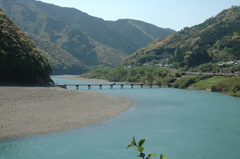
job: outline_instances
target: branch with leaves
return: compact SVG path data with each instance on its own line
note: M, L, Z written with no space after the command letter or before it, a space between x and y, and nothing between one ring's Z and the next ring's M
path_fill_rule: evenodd
M128 147L127 145L127 149L131 147L135 147L138 149L136 150L140 152L140 154L136 157L141 157L143 159L149 159L153 156L154 156L158 155L156 153L148 154L146 158L144 157L146 156L145 153L143 153L144 148L143 145L145 141L145 139L140 140L138 144L137 143L135 139L135 138L134 136L131 142L130 140ZM167 159L168 156L163 156L161 153L160 158L161 159Z

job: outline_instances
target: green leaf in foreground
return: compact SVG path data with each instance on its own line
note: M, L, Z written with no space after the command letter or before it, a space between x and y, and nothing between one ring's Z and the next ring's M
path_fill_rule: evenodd
M137 147L136 141L134 137L133 138L131 142L130 140L128 147L127 145L127 149L131 147Z
M138 151L142 152L144 149L144 147L140 146L142 147L138 147L137 151Z
M148 154L149 155L145 158L146 154L145 156L145 153L143 153L144 148L143 145L145 143L145 139L140 140L137 146L135 138L134 136L131 142L130 140L129 146L128 144L127 149L131 147L135 147L138 149L136 150L140 152L139 155L136 156L139 157L143 159L150 159L152 156L156 156L157 155L156 153ZM167 159L168 156L163 156L161 153L160 158L161 159Z
M160 158L161 159L167 159L169 157L167 156L163 156L161 153Z
M138 146L140 147L144 144L145 140L146 139L142 139L139 143Z

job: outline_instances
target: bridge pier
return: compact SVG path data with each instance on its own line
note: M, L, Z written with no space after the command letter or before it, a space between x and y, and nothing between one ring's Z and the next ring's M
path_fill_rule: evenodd
M124 85L122 84L121 84L121 88L122 90Z

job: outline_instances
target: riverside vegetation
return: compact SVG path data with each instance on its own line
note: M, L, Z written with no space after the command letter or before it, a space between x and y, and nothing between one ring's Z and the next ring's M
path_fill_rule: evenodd
M183 68L172 70L168 68L164 67L135 66L137 67L127 68L122 67L114 68L93 68L87 73L81 75L81 77L88 78L92 78L103 79L114 82L129 82L133 83L154 84L158 84L167 85L176 88L188 89L209 90L217 92L229 93L231 95L240 97L240 76L213 76L213 74L204 74L199 73L196 75L190 76L186 76L182 75ZM201 71L199 70L206 68L201 66L201 65L193 69ZM216 66L211 67L215 68Z

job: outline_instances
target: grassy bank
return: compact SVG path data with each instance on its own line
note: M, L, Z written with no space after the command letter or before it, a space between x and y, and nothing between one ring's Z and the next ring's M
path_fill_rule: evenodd
M177 88L189 89L204 90L210 90L214 92L218 92L227 93L233 96L240 97L240 77L238 76L204 76L198 75L200 76L188 76L182 77L174 82L173 84L172 82L172 87Z

